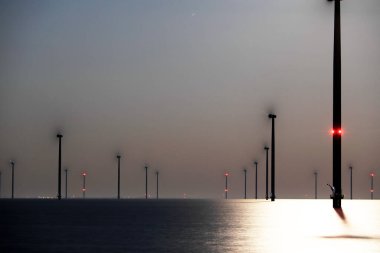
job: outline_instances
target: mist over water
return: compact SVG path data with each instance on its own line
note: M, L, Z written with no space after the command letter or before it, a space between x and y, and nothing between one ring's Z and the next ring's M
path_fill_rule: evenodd
M160 197L172 198L224 198L224 172L229 171L229 198L243 198L243 167L248 169L248 197L254 197L254 159L259 162L259 199L264 197L265 144L270 144L270 122L266 114L276 112L276 193L279 198L314 198L313 171L319 170L319 196L327 198L330 193L326 183L331 183L332 152L329 132L332 122L332 85L333 7L326 1L310 1L290 0L274 2L268 1L194 1L188 2L158 1L69 1L64 2L38 1L0 1L0 123L0 169L2 173L1 196L10 197L10 159L15 159L15 197L56 196L58 151L57 131L62 130L63 168L69 168L69 197L81 197L81 171L88 171L86 197L109 198L116 196L117 165L116 154L121 153L121 194L123 198L143 198L145 193L144 163L149 163L149 195L155 196L154 170L160 170ZM343 191L348 197L349 165L354 166L354 198L369 198L369 171L379 174L380 126L379 103L380 27L380 2L376 0L344 0L342 5L342 118L345 133L342 148L342 173ZM375 180L375 199L380 191L380 182Z

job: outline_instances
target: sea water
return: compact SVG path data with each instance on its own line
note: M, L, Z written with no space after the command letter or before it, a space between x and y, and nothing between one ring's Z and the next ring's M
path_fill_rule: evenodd
M135 252L258 252L262 253L279 252L380 252L380 200L343 200L342 205L342 212L337 212L333 209L331 200L277 200L273 202L262 200L99 200L95 199L73 200L0 200L0 253L17 252Z

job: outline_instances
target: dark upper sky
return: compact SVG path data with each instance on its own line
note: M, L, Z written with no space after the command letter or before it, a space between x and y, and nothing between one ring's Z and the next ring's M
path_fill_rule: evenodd
M87 197L113 197L116 193L116 152L122 153L122 197L144 197L144 163L150 164L150 194L154 194L154 170L160 170L161 193L162 197L201 197L222 198L224 193L224 171L230 171L230 197L243 197L243 167L248 169L248 195L253 197L253 160L259 161L259 196L264 197L265 144L270 143L270 123L267 112L276 112L277 142L277 195L281 198L313 197L313 170L319 170L319 196L328 197L329 189L324 185L332 180L332 142L328 132L332 124L333 5L324 0L238 1L203 0L199 1L100 1L96 0L68 1L0 1L0 169L2 173L1 196L10 196L10 178L9 159L16 159L15 195L19 197L56 196L58 140L54 136L59 129L63 131L63 166L69 168L69 196L81 195L81 171L87 170ZM348 195L348 165L354 166L354 196L369 198L369 172L375 169L375 196L380 197L380 113L380 68L380 0L344 0L342 5L342 119L344 128L342 168L344 194Z

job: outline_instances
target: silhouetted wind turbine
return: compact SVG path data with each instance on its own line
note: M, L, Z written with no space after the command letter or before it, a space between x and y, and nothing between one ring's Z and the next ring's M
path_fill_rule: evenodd
M145 199L148 199L148 165L145 165Z
M266 152L266 193L265 197L267 201L268 199L268 153L269 147L265 146L264 148Z
M67 168L63 171L65 171L65 199L67 199L68 185L68 169Z
M254 162L255 166L255 199L259 198L258 197L258 170L257 165L258 167L258 162L256 161Z
M225 172L224 176L225 174L225 199L228 199L228 179L229 173L227 172Z
M243 170L244 174L244 199L248 198L247 197L247 193L246 195L247 192L246 189L247 183L247 179L246 181L247 177L247 169L244 168Z
M83 191L83 199L85 198L86 188L86 178L87 174L84 170L84 172L82 172L83 182L82 193Z
M371 200L373 200L374 188L374 176L375 176L374 172L372 172L370 173L371 181L371 187L370 191L371 195Z
M58 192L57 196L58 200L61 200L61 140L63 136L60 132L59 134L58 132L57 137L59 139L59 143L58 160Z
M120 199L120 161L121 155L119 154L118 153L116 157L118 161L118 174L117 189L117 199Z
M159 199L159 171L156 171L156 199Z
M274 114L269 114L268 116L272 121L272 128L271 147L271 201L274 201L276 197L275 196L275 121L276 115Z
M334 21L334 45L333 68L333 127L332 131L333 143L333 187L334 191L330 196L333 200L333 208L341 208L341 200L344 197L342 193L341 180L341 139L342 135L341 122L341 54L340 13L340 0L327 0L335 2Z
M14 171L15 161L11 160L10 163L12 172L12 176L11 191L11 198L14 199Z

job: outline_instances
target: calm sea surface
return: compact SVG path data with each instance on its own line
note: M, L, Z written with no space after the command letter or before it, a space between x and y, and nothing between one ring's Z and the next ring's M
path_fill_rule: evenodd
M343 214L335 213L331 200L277 200L273 202L261 200L123 200L88 200L0 200L0 253L15 252L179 252L308 252L346 252L380 252L380 201L350 200L343 201Z

